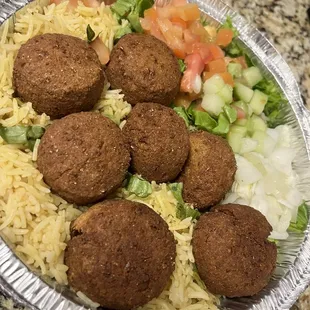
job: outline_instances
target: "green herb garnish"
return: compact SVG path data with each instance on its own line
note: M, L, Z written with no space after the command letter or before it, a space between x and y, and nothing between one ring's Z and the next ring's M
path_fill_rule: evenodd
M309 219L308 207L306 203L304 202L299 206L298 210L297 219L295 223L293 222L292 221L288 229L288 230L292 232L296 232L300 233L304 232L307 228L308 223Z

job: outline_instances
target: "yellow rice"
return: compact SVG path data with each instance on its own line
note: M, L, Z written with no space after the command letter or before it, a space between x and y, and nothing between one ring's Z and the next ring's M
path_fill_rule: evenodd
M67 284L67 277L66 272L68 268L64 263L64 251L70 238L69 225L82 212L50 192L35 164L39 140L36 142L33 152L20 150L16 145L6 145L0 136L0 230L2 234L14 247L17 254L22 257L29 266L40 269L41 273L54 279L61 284ZM54 4L44 7L38 1L29 5L24 9L17 13L14 27L12 20L6 22L0 29L0 125L8 127L20 124L46 126L50 124L50 118L46 115L37 115L33 109L31 103L23 103L13 97L12 78L12 71L15 57L21 45L35 35L46 33L60 33L72 35L86 39L86 28L89 23L96 34L100 32L100 37L111 50L113 46L113 39L115 31L126 25L125 21L121 27L108 8L102 3L99 9L87 8L81 2L73 13L66 10L67 1L55 7ZM189 218L182 221L176 218L176 200L165 184L158 185L152 183L153 192L149 197L142 199L128 193L124 189L119 192L120 197L145 203L156 211L165 219L174 235L177 242L177 254L175 270L166 289L160 296L141 308L146 310L175 309L190 310L217 309L218 298L206 291L199 283L195 282L194 260L191 243L193 228L195 223ZM108 83L94 109L110 118L122 128L125 122L123 119L130 113L131 106L123 100L123 94L118 90L109 90ZM83 299L87 298L79 291L78 295Z

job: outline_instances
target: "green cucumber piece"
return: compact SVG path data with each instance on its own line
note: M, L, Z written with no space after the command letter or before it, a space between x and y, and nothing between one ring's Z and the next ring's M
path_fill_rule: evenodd
M235 83L234 92L236 97L240 100L244 101L245 103L249 103L251 100L254 94L254 91L250 88L244 85L239 83Z
M240 152L243 136L241 133L230 131L227 135L227 140L232 149L234 153L238 153Z
M249 115L248 111L249 113L249 109L247 108L249 108L248 104L244 103L246 102L241 101L237 101L235 102L231 105L239 108L245 112L245 113L247 117Z
M232 103L233 99L233 90L232 86L226 84L217 94L223 99L226 104L228 104Z
M238 63L229 63L227 67L227 71L232 75L234 79L236 78L240 78L242 75L242 65Z
M224 88L225 84L224 80L223 79L220 75L217 74L213 76L210 79L206 80L203 86L204 95L205 94L215 94L219 92Z
M255 151L258 145L258 143L255 139L244 137L241 142L240 154L243 154Z
M219 95L215 94L205 94L202 101L201 106L203 109L211 115L217 117L222 111L223 113L223 107L225 106L225 102Z
M253 110L253 113L257 115L260 115L263 111L267 102L268 102L268 96L262 92L258 90L256 90L255 89L254 94L249 104Z
M247 124L248 131L250 135L253 135L255 131L260 131L265 132L267 129L267 125L264 120L260 117L255 115L252 115L250 119L248 121L248 126Z
M230 129L230 132L237 133L241 135L242 137L242 138L246 136L247 134L247 128L245 127L240 126L236 125L232 125Z
M247 127L248 125L248 120L246 119L238 119L240 120L236 120L234 123L234 125L237 125L243 127Z
M230 123L234 123L237 119L237 111L235 109L228 105L225 105L223 109L226 116Z
M254 86L258 83L263 79L263 77L259 69L258 68L253 66L243 70L242 74L248 86L252 88Z

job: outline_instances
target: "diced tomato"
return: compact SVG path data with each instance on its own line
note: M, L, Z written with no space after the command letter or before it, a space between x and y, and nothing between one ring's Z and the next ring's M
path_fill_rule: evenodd
M156 20L158 18L157 11L154 7L151 8L144 11L144 18L152 20Z
M110 52L109 50L99 37L98 36L95 40L90 43L90 45L96 52L98 56L101 63L102 64L104 65L108 63L110 58Z
M222 72L224 73L219 73L220 75L223 79L226 85L227 84L228 84L233 87L234 86L234 82L233 78L231 74L227 72Z
M150 32L152 24L151 20L147 18L140 18L140 22L141 26L145 32L146 31L147 33L151 33Z
M186 44L190 46L190 45L195 43L196 42L200 42L200 37L196 35L193 34L189 29L185 29L183 33L184 37L184 40Z
M177 25L180 26L184 31L187 27L187 23L182 19L178 17L172 17L170 20L174 25Z
M212 60L213 58L209 48L205 43L197 42L196 43L189 45L187 45L187 54L199 53L204 63L205 64L206 64Z
M213 75L217 74L222 77L225 83L233 87L234 86L234 82L233 78L230 73L226 72L219 73L209 72L203 72L203 82L204 82L212 77Z
M246 118L246 114L245 111L238 107L234 106L233 107L237 112L237 119L244 119Z
M201 42L209 42L210 38L210 37L208 33L202 25L201 22L196 20L196 21L191 22L188 29L195 35L199 36Z
M201 74L204 68L204 63L199 53L195 53L190 55L185 58L185 63L187 67L182 78L181 83L181 91L184 92L190 93L195 92L196 94L200 93L201 89Z
M214 60L222 58L224 58L225 55L222 49L217 45L213 43L208 43L207 46L209 48L210 52L211 53Z
M176 7L176 15L185 21L194 21L200 18L200 11L198 6L199 5L190 3L191 4L187 4L184 6L180 7Z
M219 73L226 72L226 63L224 59L222 58L223 59L218 59L210 62L206 65L207 71L214 73Z
M241 57L233 58L232 61L240 64L241 64L243 69L249 68L248 67L246 60L244 56L239 56Z
M177 7L184 6L188 3L187 2L186 0L172 0L171 3L171 5Z
M217 44L224 47L228 46L231 42L233 38L234 34L232 30L230 29L220 29L217 34L216 40L216 44Z

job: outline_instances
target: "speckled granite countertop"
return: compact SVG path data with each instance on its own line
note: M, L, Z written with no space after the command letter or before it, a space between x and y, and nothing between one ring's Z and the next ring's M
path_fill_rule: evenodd
M310 0L223 0L237 11L264 33L268 39L272 42L290 66L293 71L300 86L304 101L310 110L310 15Z
M254 0L250 1L246 0L223 0L263 32L266 36L274 45L291 67L300 86L304 102L310 110L310 0ZM305 293L300 298L292 310L310 310L310 286Z

